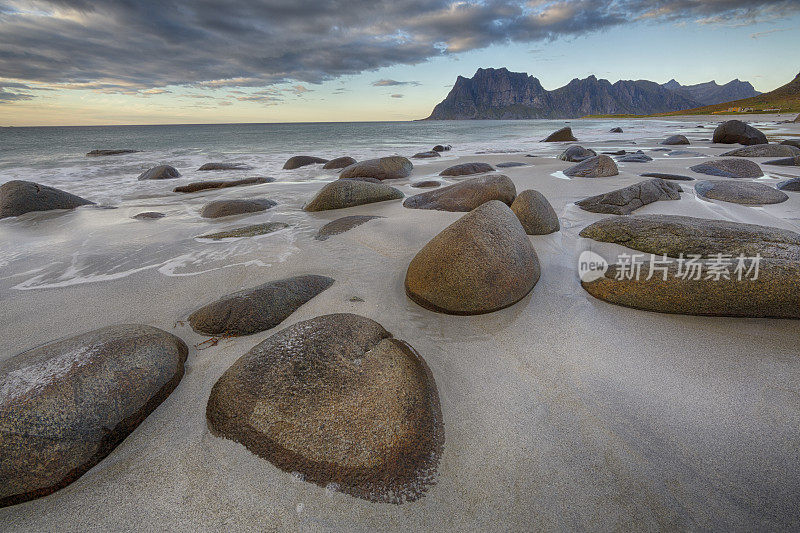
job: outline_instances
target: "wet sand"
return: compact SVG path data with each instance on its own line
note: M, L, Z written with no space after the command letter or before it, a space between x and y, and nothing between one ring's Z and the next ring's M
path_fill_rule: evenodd
M49 248L62 255L82 242L98 248L97 261L105 265L128 252L142 270L112 280L60 285L54 270L48 288L19 290L38 273L3 267L0 290L4 311L0 350L1 358L57 338L108 325L132 322L154 325L182 337L190 347L185 376L175 391L109 456L77 481L51 496L0 510L3 530L365 531L700 530L787 530L800 528L800 362L796 322L788 320L714 318L659 314L617 307L592 298L580 287L576 257L585 245L577 235L584 226L605 217L576 208L576 200L636 183L643 172L666 172L713 179L687 170L704 159L648 151L669 134L684 133L693 145L667 148L716 155L735 147L709 144L713 129L675 125L657 139L608 134L607 139L579 145L599 151L641 149L656 160L648 163L620 163L619 177L563 179L558 173L573 164L554 159L567 144L531 143L528 153L487 154L418 162L410 179L394 182L407 196L422 191L407 184L432 177L447 166L468 161L521 162L527 165L499 170L513 179L519 192L532 187L545 195L561 218L561 232L531 238L542 264L542 278L529 296L510 308L486 315L467 317L442 315L422 309L404 296L405 269L419 248L462 214L404 209L399 201L317 213L299 211L323 183L275 183L217 191L166 201L160 197L133 199L114 211L82 208L73 213L3 223L8 236L42 244L31 255L29 270L38 269ZM420 501L398 505L371 503L298 480L234 442L211 436L204 420L210 387L237 358L279 329L317 315L350 311L376 320L423 355L437 383L444 418L445 444L435 484ZM337 281L273 330L196 349L204 339L179 321L200 306L239 289L298 274L322 274ZM781 204L751 207L696 198L692 182L679 182L684 190L681 200L656 202L636 211L723 219L800 230L800 192ZM221 221L200 220L195 213L207 199L258 197L275 198L280 209ZM290 222L292 230L233 242L203 243L191 238L213 230L271 221ZM355 214L384 216L322 242L313 239L317 230L332 219ZM190 260L171 270L162 263L176 251L210 250L194 260L215 267L205 273ZM800 173L800 167L763 167L768 185ZM150 210L167 212L166 219L131 221L132 214ZM676 117L678 121L701 124L730 117ZM580 140L580 120L570 122ZM800 125L780 125L798 135Z

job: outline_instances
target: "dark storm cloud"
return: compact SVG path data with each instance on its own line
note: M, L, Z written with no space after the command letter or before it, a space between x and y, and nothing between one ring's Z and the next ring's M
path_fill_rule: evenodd
M604 0L530 1L490 0L464 2L409 0L226 0L106 0L99 2L80 0L0 0L0 75L7 79L110 92L138 93L171 85L187 85L199 89L243 87L263 87L280 82L311 83L399 64L415 64L443 54L456 53L505 42L533 42L583 34L641 20L719 23L765 20L800 12L798 0ZM0 99L25 98L31 95L3 90ZM305 88L294 87L295 94L306 92ZM10 83L0 81L0 86L12 87Z

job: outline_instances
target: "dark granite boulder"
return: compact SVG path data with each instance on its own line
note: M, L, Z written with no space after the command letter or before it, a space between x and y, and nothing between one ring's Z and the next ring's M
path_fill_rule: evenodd
M780 203L788 200L788 196L783 192L765 184L750 182L716 181L703 181L696 182L695 189L696 193L701 197L746 205L760 205Z
M293 170L301 167L310 165L315 164L321 164L328 163L329 160L317 157L304 155L300 155L298 156L294 156L287 160L283 166L283 169Z
M304 208L305 211L319 211L346 208L371 203L402 199L404 195L399 190L382 183L375 183L351 179L340 179L324 186Z
M438 152L442 152L451 150L452 146L450 145L435 145L432 149L432 151Z
M494 170L492 166L486 163L478 162L473 162L471 163L465 163L452 166L447 168L440 172L439 176L458 176L476 174L490 172Z
M201 209L200 214L202 218L217 218L263 211L273 207L278 204L272 200L264 199L233 199L231 200L223 200L213 201L207 204Z
M214 162L203 164L197 171L228 171L245 170L249 170L253 167L238 163L229 163Z
M763 173L758 164L754 162L744 159L721 159L704 162L689 168L693 171L699 173L716 176L734 178L755 178L762 177Z
M614 176L619 174L618 168L613 159L606 155L599 155L585 160L565 170L564 174L570 177L583 177L590 178Z
M609 132L614 133L623 133L623 129L619 127L615 127L610 130L609 131Z
M92 150L85 155L91 157L110 156L117 155L122 155L141 152L140 150L124 149L96 149L98 150Z
M324 241L333 236L338 235L363 224L371 220L379 218L386 218L381 216L361 215L352 215L339 218L324 225L318 232L315 237L316 240Z
M48 343L5 360L0 365L0 506L7 506L48 495L70 484L104 459L173 391L182 378L188 349L182 340L164 331L147 325L117 325L103 328L69 338Z
M423 193L407 198L403 205L408 208L415 209L428 209L446 211L465 212L473 210L482 204L491 200L498 200L510 206L516 196L516 188L508 176L496 174L471 178L452 185Z
M673 135L668 137L663 141L659 144L666 145L689 145L690 143L687 137L683 135Z
M172 179L179 178L181 175L177 169L169 165L160 165L151 168L141 173L138 177L138 181L147 180L153 180Z
M323 165L322 169L342 169L346 167L358 163L354 158L347 156L343 156L329 161Z
M28 212L44 211L62 209L72 209L79 206L93 204L93 202L55 188L28 181L14 180L4 183L0 188L0 218L12 217L21 215Z
M511 209L517 217L528 235L544 235L552 233L560 229L560 224L556 212L548 201L540 192L533 190L525 190L519 194L511 205Z
M713 143L733 144L737 143L747 145L765 144L768 142L765 135L755 128L738 120L731 120L720 123L716 128L713 134Z
M559 142L578 141L573 135L571 128L567 126L560 129L552 133L546 138L539 142Z
M659 178L652 178L627 187L591 197L579 201L575 204L588 212L622 215L627 215L644 206L660 200L679 200L682 190L679 185Z
M572 145L566 149L563 153L558 156L559 160L570 162L580 162L597 155L597 153L593 150L584 148L578 145Z
M405 178L411 175L413 168L413 163L406 158L401 156L389 156L376 159L367 160L356 163L343 169L339 178L372 178L380 180Z
M284 471L299 474L304 481L374 502L400 503L421 498L433 481L444 443L444 430L439 399L433 375L420 355L407 343L395 339L377 322L354 314L334 314L317 317L288 327L257 345L235 362L213 386L205 414L212 434L236 441Z
M174 188L172 192L189 193L212 189L219 189L242 186L261 184L275 182L274 178L260 177L252 177L247 178L228 180L211 180L195 182Z

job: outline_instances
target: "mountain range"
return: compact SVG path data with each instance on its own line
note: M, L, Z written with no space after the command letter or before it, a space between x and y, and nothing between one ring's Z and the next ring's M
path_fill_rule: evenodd
M593 75L583 79L574 79L563 87L550 91L544 89L538 79L525 73L510 72L505 68L479 68L472 78L458 77L450 92L444 100L436 105L428 120L574 118L595 114L652 114L694 108L726 98L728 93L734 99L758 94L749 83L736 80L721 86L713 82L689 86L683 86L673 80L663 85L647 80L620 80L613 84L604 79L598 79Z

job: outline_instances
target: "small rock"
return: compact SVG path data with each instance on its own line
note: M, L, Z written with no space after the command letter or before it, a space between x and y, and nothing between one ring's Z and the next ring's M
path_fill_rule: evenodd
M206 410L207 421L212 434L236 441L284 471L300 473L303 480L325 487L333 486L347 494L375 502L401 503L422 497L434 478L445 439L440 403L433 375L423 359L406 343L396 339L379 324L367 318L351 314L334 314L317 317L288 327L257 345L234 363L213 386Z
M8 217L14 217L30 212L44 211L62 209L71 209L84 205L91 205L95 203L58 189L28 181L18 180L11 180L0 186L0 219Z
M131 217L138 220L147 220L158 219L162 218L166 216L164 213L158 212L142 212Z
M442 184L441 182L434 180L425 180L421 181L415 182L411 184L411 187L418 188L436 188L441 186Z
M497 164L496 165L497 168L511 168L515 167L526 166L526 164L525 163L517 162L502 162Z
M450 225L424 246L411 262L406 273L405 284L406 294L417 304L427 309L448 314L469 315L488 313L511 306L526 296L534 287L540 276L540 265L535 251L519 220L507 205L498 201L490 201L483 204Z
M173 179L178 178L181 176L179 172L176 168L169 165L160 165L150 168L149 170L145 171L138 176L138 181L149 180Z
M691 170L698 173L716 176L734 178L755 178L762 177L763 173L757 163L744 159L721 159L709 161L690 167Z
M329 161L323 165L322 169L341 169L346 167L357 163L356 159L348 156L344 156Z
M659 144L666 145L689 145L690 143L687 137L683 135L672 135L667 138Z
M450 145L437 145L433 147L432 151L438 152L442 152L451 150L452 146Z
M776 187L780 190L785 191L796 192L800 192L800 177L795 177L797 178L793 178L780 182Z
M759 144L738 148L721 154L721 156L752 157L792 157L800 155L800 148L789 145L777 144Z
M560 224L556 213L551 205L548 201L540 192L533 190L525 190L520 193L511 205L511 209L520 221L527 235L543 235L555 232L560 229Z
M282 222L271 222L269 223L250 225L220 232L211 233L198 236L197 238L215 240L220 240L228 238L239 238L252 237L272 233L290 227L290 225Z
M223 163L214 162L203 164L197 171L221 171L244 170L249 170L253 168L244 164L234 163Z
M691 177L681 175L665 173L644 173L639 176L646 177L659 178L667 180L688 181L692 181L696 179Z
M506 175L488 175L468 179L459 183L420 194L407 198L403 205L408 208L415 209L428 209L445 211L462 212L471 211L482 204L491 200L498 200L510 206L516 196L516 189L512 181Z
M575 204L588 212L621 215L627 215L644 206L660 200L680 200L681 186L659 178L652 178L627 187L591 197L579 201Z
M672 157L705 157L705 154L700 153L700 152L684 150L675 150L666 154L667 156Z
M358 215L352 215L339 218L324 225L318 232L315 237L316 240L324 241L333 236L338 235L363 224L371 220L379 218L386 218L380 216Z
M766 136L761 132L755 128L738 120L730 120L722 123L717 126L713 134L713 143L733 144L737 143L745 145L767 144Z
M441 157L440 153L436 151L428 151L424 152L416 153L416 154L412 156L412 158L421 159L432 158Z
M574 145L567 148L563 153L558 156L559 160L570 162L580 162L597 155L595 151L590 149L586 149L578 145Z
M364 302L365 300L359 297L355 296L350 298L349 299L348 301L356 303L359 302Z
M698 182L695 186L696 193L701 197L746 205L760 205L780 203L788 200L788 196L783 192L762 183L722 181L704 181Z
M614 176L619 174L618 168L613 159L606 155L599 155L585 160L565 170L564 174L570 177L583 177L590 178Z
M311 156L304 155L294 156L287 160L282 168L287 170L296 169L305 166L315 164L321 164L328 163L329 160Z
M791 157L773 160L767 161L762 164L768 165L789 166L800 166L800 155L796 155L793 157Z
M206 218L217 218L243 214L263 211L273 207L278 204L272 200L264 199L255 199L251 200L237 199L231 200L220 200L211 202L205 205L200 212L201 217Z
M268 177L253 177L230 180L212 180L193 182L183 186L176 187L172 192L185 193L190 193L212 189L219 189L242 186L261 184L275 182L274 178Z
M87 153L86 156L93 157L106 156L121 155L141 152L140 150L122 149L101 149L97 150L93 150Z
M465 163L452 166L447 168L440 172L439 176L458 176L484 173L494 171L494 169L490 164L479 162L475 162L471 163Z
M305 275L269 282L256 287L232 294L205 306L192 313L188 318L190 325L198 333L210 335L239 336L252 334L273 328L287 318L301 306L331 286L335 282L332 278L315 275Z
M380 180L405 178L409 176L413 169L413 163L406 158L401 156L391 156L363 161L349 166L342 170L339 178L372 178Z
M558 142L573 141L577 141L572 132L571 127L564 127L554 132L540 142Z
M625 155L627 152L624 150L619 150L617 151L613 151L601 152L602 154L607 155L615 155L613 156Z
M652 161L653 159L645 154L640 150L639 151L619 157L617 160L618 162L639 163L644 163Z
M373 183L351 179L340 179L324 186L304 208L305 211L319 211L346 208L371 203L402 199L404 195L401 191L382 183Z
M623 129L619 127L615 127L610 130L608 130L612 133L623 133Z

